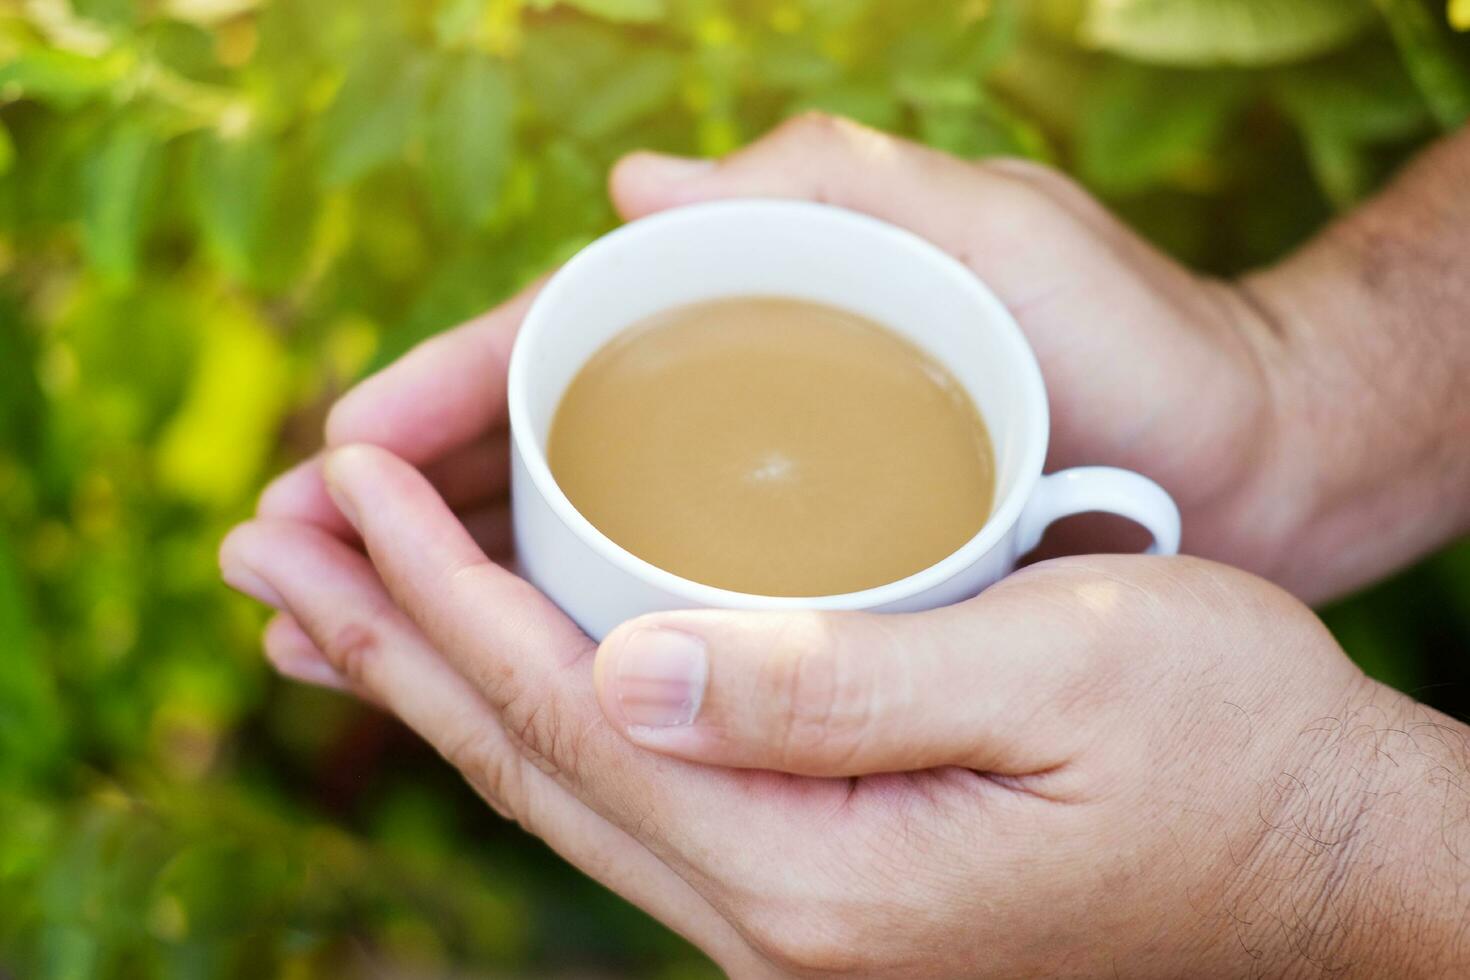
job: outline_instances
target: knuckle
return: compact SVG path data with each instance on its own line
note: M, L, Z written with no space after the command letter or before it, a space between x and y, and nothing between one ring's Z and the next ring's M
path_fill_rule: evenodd
M778 136L805 139L826 139L836 134L840 126L848 121L834 114L818 110L806 110L793 116L781 124L776 131Z
M360 688L372 690L376 675L377 665L382 655L382 643L379 631L371 625L360 622L351 622L329 633L323 644L323 652L332 666L352 684Z
M817 110L808 110L790 118L777 127L772 136L774 142L805 148L843 152L852 149L858 144L876 139L891 140L888 136L848 118Z
M444 757L460 771L475 790L503 817L514 820L520 819L524 813L524 789L518 768L518 761L505 751L494 730L486 726L472 724L444 747Z
M977 162L976 167L1027 183L1043 190L1070 193L1080 190L1081 186L1061 171L1053 167L1022 157L1000 157Z
M531 698L522 694L506 701L502 714L508 730L526 760L548 775L575 774L581 771L584 744L588 734L588 728L573 721L551 701L540 698Z
M770 704L775 715L779 758L797 762L819 752L825 757L850 755L854 751L872 712L871 700L853 659L844 655L834 621L815 615L792 617L777 635L760 682L765 703Z
M1008 186L1008 193L996 196L998 201L1006 203L1018 211L1027 211L1033 214L1050 213L1058 216L1090 212L1099 216L1106 216L1090 192L1067 174L1048 165L1021 158L998 158L973 164L979 171L1005 182Z

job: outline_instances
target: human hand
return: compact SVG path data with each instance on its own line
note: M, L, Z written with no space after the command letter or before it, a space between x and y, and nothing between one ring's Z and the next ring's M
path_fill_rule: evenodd
M1468 282L1456 263L1470 245L1470 130L1424 157L1394 189L1279 266L1232 282L1195 275L1147 244L1061 173L1020 161L966 162L839 119L804 116L718 163L636 153L618 165L611 182L614 202L625 219L709 199L752 196L813 199L862 211L917 233L953 254L993 288L1015 315L1037 353L1053 403L1051 469L1097 462L1145 472L1171 492L1183 512L1184 550L1260 573L1309 601L1326 599L1377 578L1470 528L1470 385L1470 335L1463 327ZM1095 551L1098 539L1084 529L1060 550Z
M694 941L734 976L1064 976L1429 975L1454 969L1466 881L1466 729L1362 677L1305 607L1256 578L1199 560L1103 557L1048 562L1019 573L965 604L920 615L682 612L648 616L619 628L599 649L532 587L490 561L419 472L379 448L350 447L328 456L324 467L341 510L360 532L371 560L320 528L272 519L237 528L222 549L226 577L293 615L345 685L391 710L436 746L498 810L516 818L575 863Z

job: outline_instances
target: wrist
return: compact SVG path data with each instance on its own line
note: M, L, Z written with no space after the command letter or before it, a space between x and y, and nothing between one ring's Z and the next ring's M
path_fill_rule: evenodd
M1463 324L1470 302L1417 295L1385 285L1378 271L1394 264L1381 253L1393 250L1371 231L1370 215L1338 227L1286 263L1240 280L1239 295L1267 327L1256 331L1258 355L1270 393L1273 448L1250 505L1264 518L1277 542L1264 573L1313 602L1335 596L1378 578L1470 529L1470 450L1464 435L1470 427L1470 337Z
M1303 731L1260 804L1265 833L1251 861L1241 864L1228 900L1232 917L1242 924L1237 936L1280 976L1315 976L1431 978L1470 976L1470 729L1366 678L1345 698L1341 712Z
M1204 958L1220 976L1333 977L1397 977L1412 980L1470 976L1470 771L1467 767L1470 729L1362 676L1342 697L1341 708L1295 734L1271 773L1262 773L1260 797L1251 800L1259 819L1253 836L1230 841L1213 920L1220 925Z
M1336 761L1337 783L1352 801L1340 826L1345 845L1337 851L1332 888L1341 897L1342 961L1354 963L1357 975L1414 978L1464 977L1470 974L1470 771L1470 728L1380 684L1369 682L1371 696L1344 720L1342 738L1362 741L1359 762L1344 757ZM1340 755L1341 745L1327 749L1328 755Z

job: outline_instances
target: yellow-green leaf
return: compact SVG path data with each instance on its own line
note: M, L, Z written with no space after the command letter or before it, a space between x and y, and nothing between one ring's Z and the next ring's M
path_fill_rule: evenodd
M665 13L665 0L530 0L529 5L534 9L546 10L559 5L569 6L605 20L620 22L653 22Z
M186 398L160 437L154 462L160 487L192 503L223 508L241 501L257 483L272 447L287 403L288 369L284 350L269 328L244 306L224 300L202 325L204 344Z
M168 0L164 7L170 15L178 19L200 24L212 25L243 14L259 6L259 0Z
M1449 0L1448 16L1452 27L1460 31L1470 31L1470 0Z
M1354 37L1370 23L1374 13L1368 0L1092 0L1082 28L1082 37L1092 45L1142 60L1186 66L1279 64L1304 59L1336 48Z
M73 109L107 92L126 72L130 62L125 55L115 54L96 57L56 48L31 47L14 54L7 53L0 60L0 90L7 100L18 97L33 99L64 109Z

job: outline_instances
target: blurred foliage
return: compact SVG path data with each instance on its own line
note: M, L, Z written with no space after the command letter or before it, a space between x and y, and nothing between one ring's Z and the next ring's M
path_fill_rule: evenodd
M1470 114L1470 5L1440 0L975 0L923 3L822 0L0 0L0 970L31 978L419 974L708 976L696 954L502 824L397 727L344 701L270 678L256 653L260 612L217 585L214 545L270 472L314 448L325 404L353 379L431 333L483 309L612 225L602 177L616 156L637 146L719 155L803 108L838 111L969 157L1019 153L1067 167L1153 239L1195 266L1226 273L1275 258L1371 191L1415 149ZM1461 546L1328 616L1347 647L1378 675L1463 713L1470 614L1470 554Z

